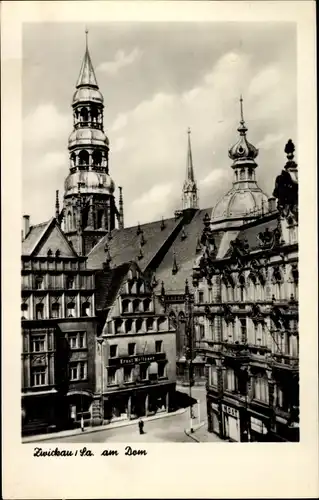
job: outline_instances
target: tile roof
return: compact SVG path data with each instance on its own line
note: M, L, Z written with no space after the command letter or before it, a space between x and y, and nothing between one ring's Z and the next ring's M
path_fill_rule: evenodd
M51 223L52 219L50 219L50 220L30 227L30 230L28 234L22 243L22 254L23 256L27 256L31 254L33 250L40 240L49 224Z
M166 240L170 237L173 232L181 223L181 219L170 218L164 220L165 229L161 229L162 220L140 225L145 242L142 247L143 258L138 259L138 255L140 250L140 240L141 236L137 234L138 226L129 227L121 229L116 229L112 231L112 239L109 240L108 235L104 236L95 246L88 255L87 266L90 269L101 269L105 260L105 245L108 245L111 258L111 267L116 267L126 262L133 261L137 262L143 272Z
M204 227L203 220L206 213L211 213L212 208L197 210L189 224L185 224L184 228L186 235L185 239L181 239L181 230L156 270L156 278L158 282L156 291L160 291L161 283L163 280L166 293L180 293L184 292L185 284L185 280L188 279L190 289L192 289L192 282L191 277L195 260L199 253L196 254L197 241L201 236ZM177 273L173 275L172 270L174 258L174 252L176 256ZM215 241L218 248L221 238L221 233L216 233Z
M121 264L121 265L108 271L98 271L96 274L96 308L101 310L108 308L112 304L115 299L118 292L122 284L124 278L127 274L132 264L131 262Z

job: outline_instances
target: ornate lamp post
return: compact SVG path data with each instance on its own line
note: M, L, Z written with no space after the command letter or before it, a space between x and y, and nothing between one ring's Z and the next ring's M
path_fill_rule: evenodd
M193 337L194 327L193 304L193 299L191 296L189 291L188 280L186 280L185 283L185 333L187 341L186 352L186 359L188 363L189 392L189 396L192 400L192 387L194 383L193 374ZM193 433L194 432L193 425L193 420L194 416L193 411L193 405L191 401L190 410L190 432Z
M104 392L104 387L103 366L103 347L104 339L101 337L97 337L97 341L99 345L100 353L100 369L101 373L100 377L100 401L101 421L101 425L103 425L104 417L104 400L103 396Z

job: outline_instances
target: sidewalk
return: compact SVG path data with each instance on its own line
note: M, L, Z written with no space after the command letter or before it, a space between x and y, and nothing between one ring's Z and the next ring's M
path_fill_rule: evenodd
M189 437L195 441L199 443L226 442L228 442L227 441L220 439L216 434L208 432L207 427L207 422L205 421L199 424L195 425L194 424L193 430L195 431L191 434L190 429L185 430L185 434Z
M39 435L35 435L22 438L22 443L30 443L55 439L67 437L75 435L81 435L104 431L116 428L124 427L132 425L136 425L137 419L132 420L126 420L107 424L94 427L88 427L82 432L80 428L79 428L46 434ZM182 408L174 412L166 413L160 413L160 414L148 417L143 417L144 422L170 417L182 414L186 412L188 408Z

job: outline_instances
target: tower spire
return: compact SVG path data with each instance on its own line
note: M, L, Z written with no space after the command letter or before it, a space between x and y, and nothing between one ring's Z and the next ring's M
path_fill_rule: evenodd
M245 136L248 129L247 128L245 125L243 109L243 98L241 94L240 99L240 125L237 130L238 130L241 136Z
M191 134L191 130L189 126L187 133L188 135L188 143L187 162L187 180L190 181L194 182L194 177L193 162L192 157L191 140L190 138Z
M183 210L191 208L197 210L198 206L197 187L194 174L193 160L192 155L191 140L190 136L191 134L191 130L189 126L187 131L188 139L187 151L186 174L186 178L183 187Z
M86 45L85 52L80 72L76 86L76 88L83 87L89 87L98 88L98 86L94 70L89 51L88 46L88 30L86 27L85 32L85 43Z

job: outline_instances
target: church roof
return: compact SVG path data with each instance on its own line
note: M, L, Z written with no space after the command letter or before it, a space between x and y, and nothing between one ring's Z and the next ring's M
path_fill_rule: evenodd
M161 262L155 272L157 283L157 291L160 290L161 283L163 280L166 293L184 293L185 285L185 280L188 279L190 290L192 286L191 275L196 258L200 253L196 249L204 227L203 222L205 214L211 212L211 208L197 211L192 219L189 223L184 225L184 229L186 237L182 239L180 231ZM216 234L215 242L218 248L221 240L221 234ZM173 273L172 271L175 253L177 268L177 272Z
M137 226L128 227L121 229L114 229L111 234L111 240L107 234L95 246L88 255L87 266L91 269L101 269L105 258L105 246L107 245L111 258L111 267L120 265L125 262L136 261L143 272L165 242L171 235L175 228L181 225L181 219L170 218L163 221L157 221ZM141 233L139 233L138 228L142 230L144 243L141 246ZM144 256L138 259L140 253Z
M113 303L116 296L122 284L123 280L127 274L132 265L131 261L118 266L107 271L100 271L96 273L96 307L101 310L106 309Z

